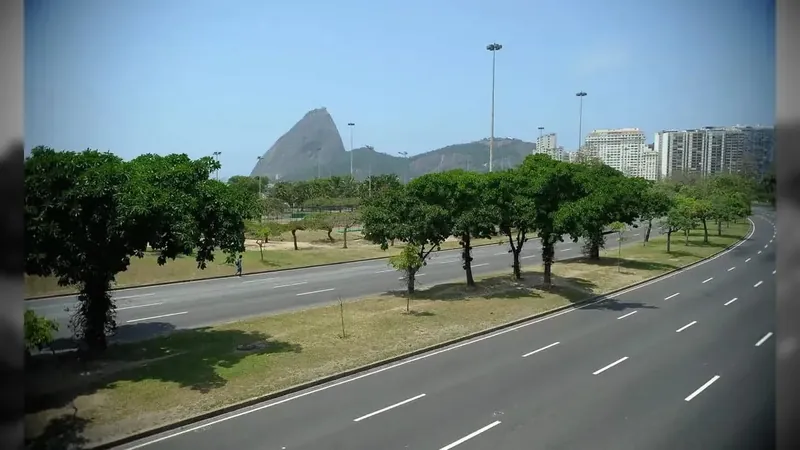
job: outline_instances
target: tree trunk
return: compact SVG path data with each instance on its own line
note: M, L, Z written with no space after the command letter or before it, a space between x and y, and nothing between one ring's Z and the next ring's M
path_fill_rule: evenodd
M394 247L395 243L395 241L396 240L392 239L390 241L390 246L393 247Z
M113 304L109 294L110 280L103 279L85 281L82 285L79 296L79 304L77 313L78 327L80 333L86 346L90 356L94 356L106 350L107 346L106 332L115 329Z
M703 226L704 232L704 239L703 243L706 244L710 243L709 242L708 230L707 221L706 219L702 219L701 221Z
M347 243L347 235L348 229L349 228L345 227L343 229L343 249L347 249L348 248Z
M296 231L298 230L293 230L295 229L291 230L291 234L292 234L294 250L298 250L297 240Z
M333 242L334 240L334 239L331 234L332 233L332 229L328 229L327 232L327 236L330 242Z
M415 291L415 281L416 269L408 269L407 272L406 276L407 286L407 293L410 297L411 294L412 296Z
M263 244L261 245L259 245L260 254L260 258L262 262L264 261L263 248Z
M670 229L668 229L667 234L667 241L666 239L667 245L667 253L670 253L671 249L671 240L672 230Z
M717 228L718 236L721 236L722 234L722 222L723 221L719 220L717 222Z
M651 218L648 222L644 237L644 244L648 244L650 236L652 228L652 220Z
M471 255L471 238L468 233L463 235L461 239L463 268L466 274L466 282L468 287L474 287L475 283L471 267L472 258Z
M688 246L689 244L689 230L684 230L685 238L685 245Z
M554 243L548 238L542 238L542 259L544 268L543 275L543 280L545 287L549 289L552 285L552 266L554 259Z
M604 236L602 231L592 236L590 236L589 241L590 245L589 248L589 252L588 259L593 260L600 260L600 244L604 241Z

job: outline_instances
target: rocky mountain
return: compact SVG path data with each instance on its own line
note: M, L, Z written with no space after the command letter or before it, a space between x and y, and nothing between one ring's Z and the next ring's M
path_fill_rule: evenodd
M346 175L350 173L350 154L345 148L341 137L333 119L324 107L309 112L287 132L276 141L252 170L251 176L266 176L273 180L302 180L335 175ZM489 139L453 145L405 158L381 153L371 147L353 148L353 166L355 178L362 179L371 174L375 175L393 173L404 179L412 178L427 173L459 168L483 172L488 170L489 150ZM519 164L535 147L534 143L511 138L495 138L493 166L497 169L510 168Z

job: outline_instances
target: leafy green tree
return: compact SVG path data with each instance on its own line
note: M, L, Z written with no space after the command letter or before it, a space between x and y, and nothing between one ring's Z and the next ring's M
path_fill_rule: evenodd
M49 345L53 342L54 338L53 334L58 331L59 327L56 321L38 315L32 310L26 309L24 315L24 333L26 349L26 355L30 356L32 350L41 350Z
M334 215L327 212L317 212L303 218L310 228L327 232L327 237L330 242L335 241L331 234L336 225Z
M374 175L370 176L360 184L358 191L359 197L363 200L370 198L373 196L380 196L386 190L399 188L402 184L398 176L394 174L383 174L381 175Z
M653 220L665 217L672 206L672 197L668 187L661 184L649 183L641 192L641 201L639 205L638 216L640 220L646 222L646 226L644 234L643 245L646 245L649 241L652 229Z
M512 268L514 279L522 279L520 260L519 256L530 234L536 232L536 208L531 190L531 184L527 178L519 169L486 173L486 204L494 205L494 211L496 216L492 222L497 225L499 232L508 239L510 251L513 258Z
M621 222L614 222L608 227L617 234L618 251L618 255L617 262L618 272L621 271L621 246L624 239L624 234L628 227L627 225Z
M245 222L256 208L251 204L252 197L209 177L220 165L210 157L193 160L182 154L163 156L147 154L126 162L111 153L94 151L70 152L36 147L25 161L25 272L30 275L56 277L61 286L78 285L79 304L72 318L72 329L92 353L105 350L107 334L115 331L115 307L108 292L117 274L127 269L132 257L142 257L150 249L157 253L157 262L162 265L180 255L194 255L199 268L204 269L208 261L213 261L215 249L221 249L230 261L244 249Z
M542 259L544 268L543 283L548 289L552 284L552 267L554 260L556 243L563 242L563 234L569 234L569 221L562 220L565 214L564 207L579 198L583 193L582 187L578 183L574 173L576 165L555 160L546 155L539 155L527 156L519 170L520 181L527 186L523 195L532 203L526 203L528 227L537 233L542 247Z
M416 273L425 263L422 257L422 253L419 247L412 244L410 244L403 247L399 253L390 257L389 262L392 267L402 273L407 281L413 279ZM407 292L406 299L407 299L406 312L410 312L410 302L414 291L413 280Z
M233 187L242 189L253 194L257 195L265 189L268 185L269 181L267 177L257 176L246 176L236 175L230 177L227 181L228 185Z
M426 259L434 249L438 249L450 235L451 223L449 212L440 206L427 203L414 196L409 184L402 187L385 191L380 197L374 196L361 208L363 234L366 240L380 245L383 250L388 249L390 242L396 240L411 245L418 258L412 260L416 265L408 266L406 279L408 295L413 294L415 287L415 277L420 268L426 264Z
M481 174L459 170L452 170L446 172L430 173L417 178L411 183L410 187L423 201L440 206L449 212L451 220L451 235L458 237L461 248L463 267L466 277L467 286L475 286L472 270L472 248L471 244L473 239L489 238L497 234L495 223L497 216L497 207L489 201L490 197L487 193L489 186L487 178Z
M561 217L574 241L583 238L589 259L598 259L605 242L604 233L606 227L614 221L632 225L639 214L641 202L640 181L625 176L619 171L603 164L574 164L575 181L583 191L582 195L576 196L577 200L570 202L561 208Z
M254 237L254 239L260 250L260 260L264 262L264 246L268 243L271 236L279 235L285 227L281 224L272 222L266 223L256 223L255 226L248 230L248 234Z
M674 203L663 222L663 226L667 234L667 252L671 252L671 237L674 232L684 231L685 239L685 244L688 245L689 232L697 225L695 210L695 199L691 197L681 195L677 195L674 199Z
M313 222L310 222L304 218L299 220L292 220L288 222L285 226L286 230L290 232L292 237L293 243L293 248L296 252L299 249L297 242L297 231L304 231L309 229L313 229Z

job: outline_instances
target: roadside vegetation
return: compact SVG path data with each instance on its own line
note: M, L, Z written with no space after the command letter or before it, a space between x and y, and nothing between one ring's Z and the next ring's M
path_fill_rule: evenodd
M82 346L75 355L39 355L31 360L27 402L30 437L49 437L59 420L79 420L71 426L95 441L119 436L419 348L616 289L706 257L737 241L747 233L751 204L762 190L754 180L732 175L653 182L627 176L598 162L565 163L540 155L529 156L517 169L481 174L459 170L423 175L404 185L394 176L373 177L360 183L343 176L289 184L236 176L223 183L211 175L220 167L212 157L192 160L185 155L144 155L129 161L99 151L63 152L37 147L25 161L26 272L29 284L46 281L80 293L71 328ZM243 253L245 272L382 256L403 275L404 289L377 297L220 326L178 332L148 341L108 347L107 337L115 332L115 304L108 292L113 286L232 273L231 261ZM416 276L435 250L460 248L464 279L419 290ZM480 243L498 243L509 248L509 273L475 277L472 272L472 248ZM25 323L29 349L46 349L54 330L51 323L28 311ZM583 259L554 262L555 245L565 240L584 243ZM639 245L604 249L606 233L624 240L633 226L645 229ZM542 266L525 267L519 255L531 238L541 240ZM660 227L666 234L650 240L652 227Z

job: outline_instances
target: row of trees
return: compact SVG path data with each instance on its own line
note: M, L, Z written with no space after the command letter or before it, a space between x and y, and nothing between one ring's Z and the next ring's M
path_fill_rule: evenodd
M752 194L751 183L737 176L728 175L681 182L653 183L643 179L627 177L613 168L593 161L578 164L556 161L545 155L527 156L521 166L515 169L484 174L459 170L423 175L404 185L399 185L365 201L360 211L365 238L386 248L395 240L407 243L402 253L391 260L394 266L405 273L408 293L414 292L416 274L426 263L428 256L450 236L459 237L466 283L471 286L475 284L471 268L471 241L500 235L507 239L512 259L513 276L518 279L522 277L519 254L531 236L541 240L545 287L550 287L555 244L567 238L575 242L583 240L587 257L598 260L605 241L605 232L612 224L633 226L637 220L645 224L645 244L655 222L666 230L668 251L673 231L683 231L688 236L689 231L702 224L707 242L709 224L716 223L720 234L722 224L749 215Z
M404 185L393 175L376 176L358 184L349 177L267 185L266 180L238 177L222 183L210 176L220 165L211 157L194 160L185 155L145 155L126 161L106 151L66 152L38 146L25 161L26 274L56 277L61 285L77 285L80 302L70 326L91 352L105 349L107 335L115 331L115 306L108 293L117 274L127 269L132 258L155 252L160 265L180 255L193 255L202 270L220 249L229 261L244 250L245 232L256 234L265 244L272 235L290 230L296 241L296 232L312 228L331 231L335 228L349 229L361 223L365 238L386 248L398 240L407 244L392 263L406 274L409 292L413 292L415 275L435 248L451 235L460 238L467 284L474 285L471 269L471 242L478 238L501 235L508 239L515 277L521 277L519 254L530 236L541 238L546 281L549 285L555 244L566 238L585 240L590 257L599 257L605 227L614 222L630 224L639 217L651 227L654 220L664 217L671 231L688 230L698 224L719 224L748 214L749 203L745 182L732 176L688 183L655 185L644 180L625 177L620 172L598 163L574 164L555 161L543 155L529 156L518 169L486 174L458 171L428 174ZM323 199L356 199L349 211L335 214L320 213L286 224L260 224L266 202L292 207Z

